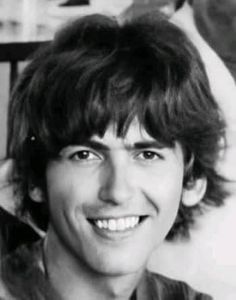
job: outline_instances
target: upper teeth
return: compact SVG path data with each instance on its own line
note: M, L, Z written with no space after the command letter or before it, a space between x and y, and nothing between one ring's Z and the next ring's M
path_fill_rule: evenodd
M95 224L98 228L102 229L106 229L112 231L122 231L130 228L134 228L138 223L139 221L139 217L132 216L132 217L121 218L117 219L109 219L103 220L105 219L99 219L95 220Z

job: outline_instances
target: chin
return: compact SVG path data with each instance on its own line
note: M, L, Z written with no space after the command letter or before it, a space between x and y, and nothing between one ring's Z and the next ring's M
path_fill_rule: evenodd
M97 271L95 272L109 276L122 276L140 272L141 271L145 269L147 264L146 260L134 259L134 257L130 257L125 259L121 256L116 259L113 256L110 260L108 256L105 260L98 260L96 264L94 264L93 269Z

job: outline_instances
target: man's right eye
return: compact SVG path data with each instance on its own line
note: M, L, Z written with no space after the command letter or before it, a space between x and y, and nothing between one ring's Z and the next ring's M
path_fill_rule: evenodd
M80 150L78 151L77 151L69 155L69 159L79 161L92 161L99 160L101 159L99 155L91 151L87 150Z

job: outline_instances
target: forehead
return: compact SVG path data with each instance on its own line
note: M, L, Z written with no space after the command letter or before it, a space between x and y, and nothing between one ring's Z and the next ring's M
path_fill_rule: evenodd
M108 126L103 136L93 135L90 140L101 143L109 148L130 148L128 147L135 148L146 148L150 147L161 148L170 148L168 149L175 148L181 148L181 146L177 141L172 148L168 146L159 140L154 138L149 134L141 123L135 118L131 123L128 128L124 136L117 136L117 126L113 123Z

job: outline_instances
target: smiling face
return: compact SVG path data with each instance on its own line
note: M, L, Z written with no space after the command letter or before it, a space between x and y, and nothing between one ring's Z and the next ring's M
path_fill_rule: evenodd
M184 163L182 148L178 143L172 148L163 147L134 121L130 126L124 138L118 138L114 129L111 125L103 137L94 136L84 144L69 146L61 150L59 159L50 162L46 171L47 195L50 213L50 222L47 237L48 244L53 246L56 254L59 250L66 258L73 261L101 274L126 274L139 271L146 266L147 261L153 251L164 239L174 222L180 202L182 192Z

